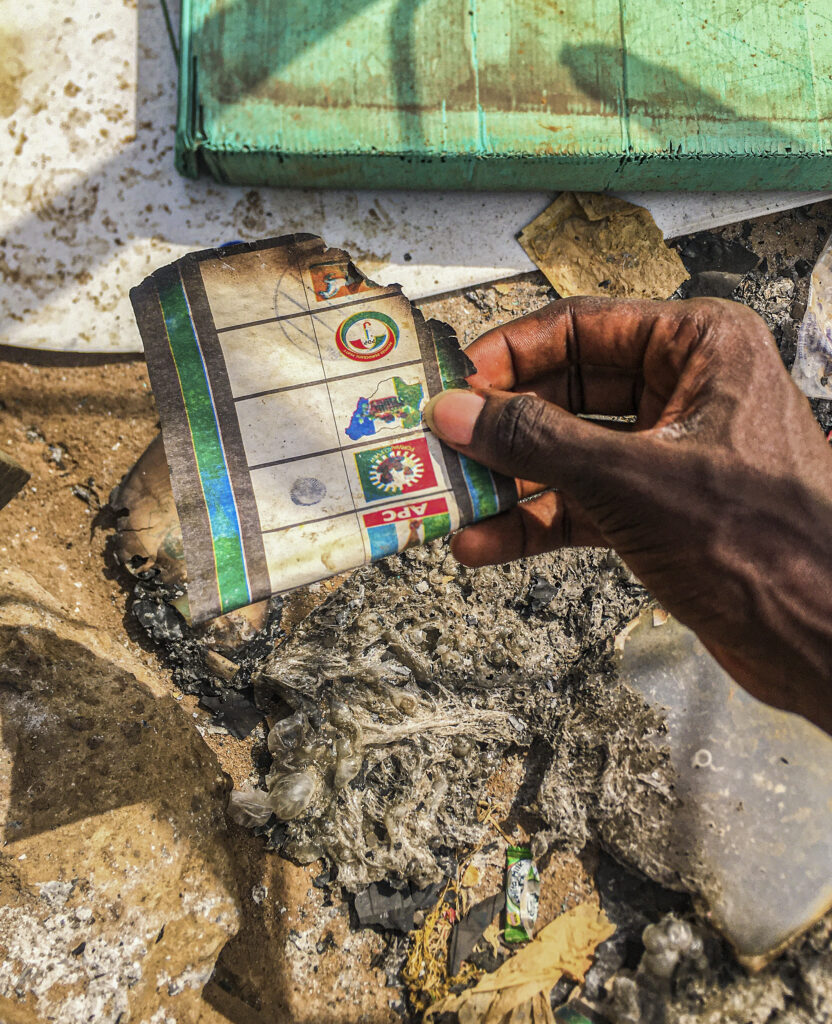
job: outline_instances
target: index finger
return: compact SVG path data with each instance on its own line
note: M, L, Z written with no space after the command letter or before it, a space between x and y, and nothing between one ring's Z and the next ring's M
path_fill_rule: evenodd
M578 297L556 301L539 310L487 332L465 350L478 372L468 380L475 387L511 390L560 371L579 366L584 374L609 376L611 371L631 378L643 372L646 352L651 343L666 344L677 335L682 320L689 318L690 310L686 303L639 300L620 300L597 297Z

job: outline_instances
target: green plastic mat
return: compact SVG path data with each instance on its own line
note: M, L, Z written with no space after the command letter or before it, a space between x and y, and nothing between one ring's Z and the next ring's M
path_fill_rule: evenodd
M832 0L506 0L183 0L176 166L191 177L205 170L222 182L300 186L539 189L673 189L824 188L832 184Z

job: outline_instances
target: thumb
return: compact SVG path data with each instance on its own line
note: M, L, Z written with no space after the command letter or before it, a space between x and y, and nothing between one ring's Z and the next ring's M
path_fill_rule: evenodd
M614 497L632 476L635 461L643 464L643 441L634 435L608 429L578 417L535 395L508 392L449 390L434 397L424 410L424 417L431 430L445 443L504 475L531 481L562 490L579 501L588 512Z

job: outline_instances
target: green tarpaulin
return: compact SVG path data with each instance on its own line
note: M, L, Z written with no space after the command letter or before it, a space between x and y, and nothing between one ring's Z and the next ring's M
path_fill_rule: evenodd
M180 171L195 176L202 168L224 182L305 186L555 189L559 188L720 189L829 187L832 180L832 2L826 0L517 0L183 0L178 155Z

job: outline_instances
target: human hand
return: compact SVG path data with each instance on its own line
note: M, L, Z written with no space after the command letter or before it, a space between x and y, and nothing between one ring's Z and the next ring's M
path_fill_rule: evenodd
M612 546L664 607L692 629L734 679L761 700L802 714L832 733L832 454L802 395L791 382L763 320L742 305L714 299L659 303L580 298L560 301L485 334L466 351L478 369L470 381L475 391L448 391L433 399L424 414L431 429L450 446L517 480L519 497L537 496L500 515L464 529L451 541L454 556L469 566L504 562L565 546ZM635 423L602 425L576 415L635 417Z

